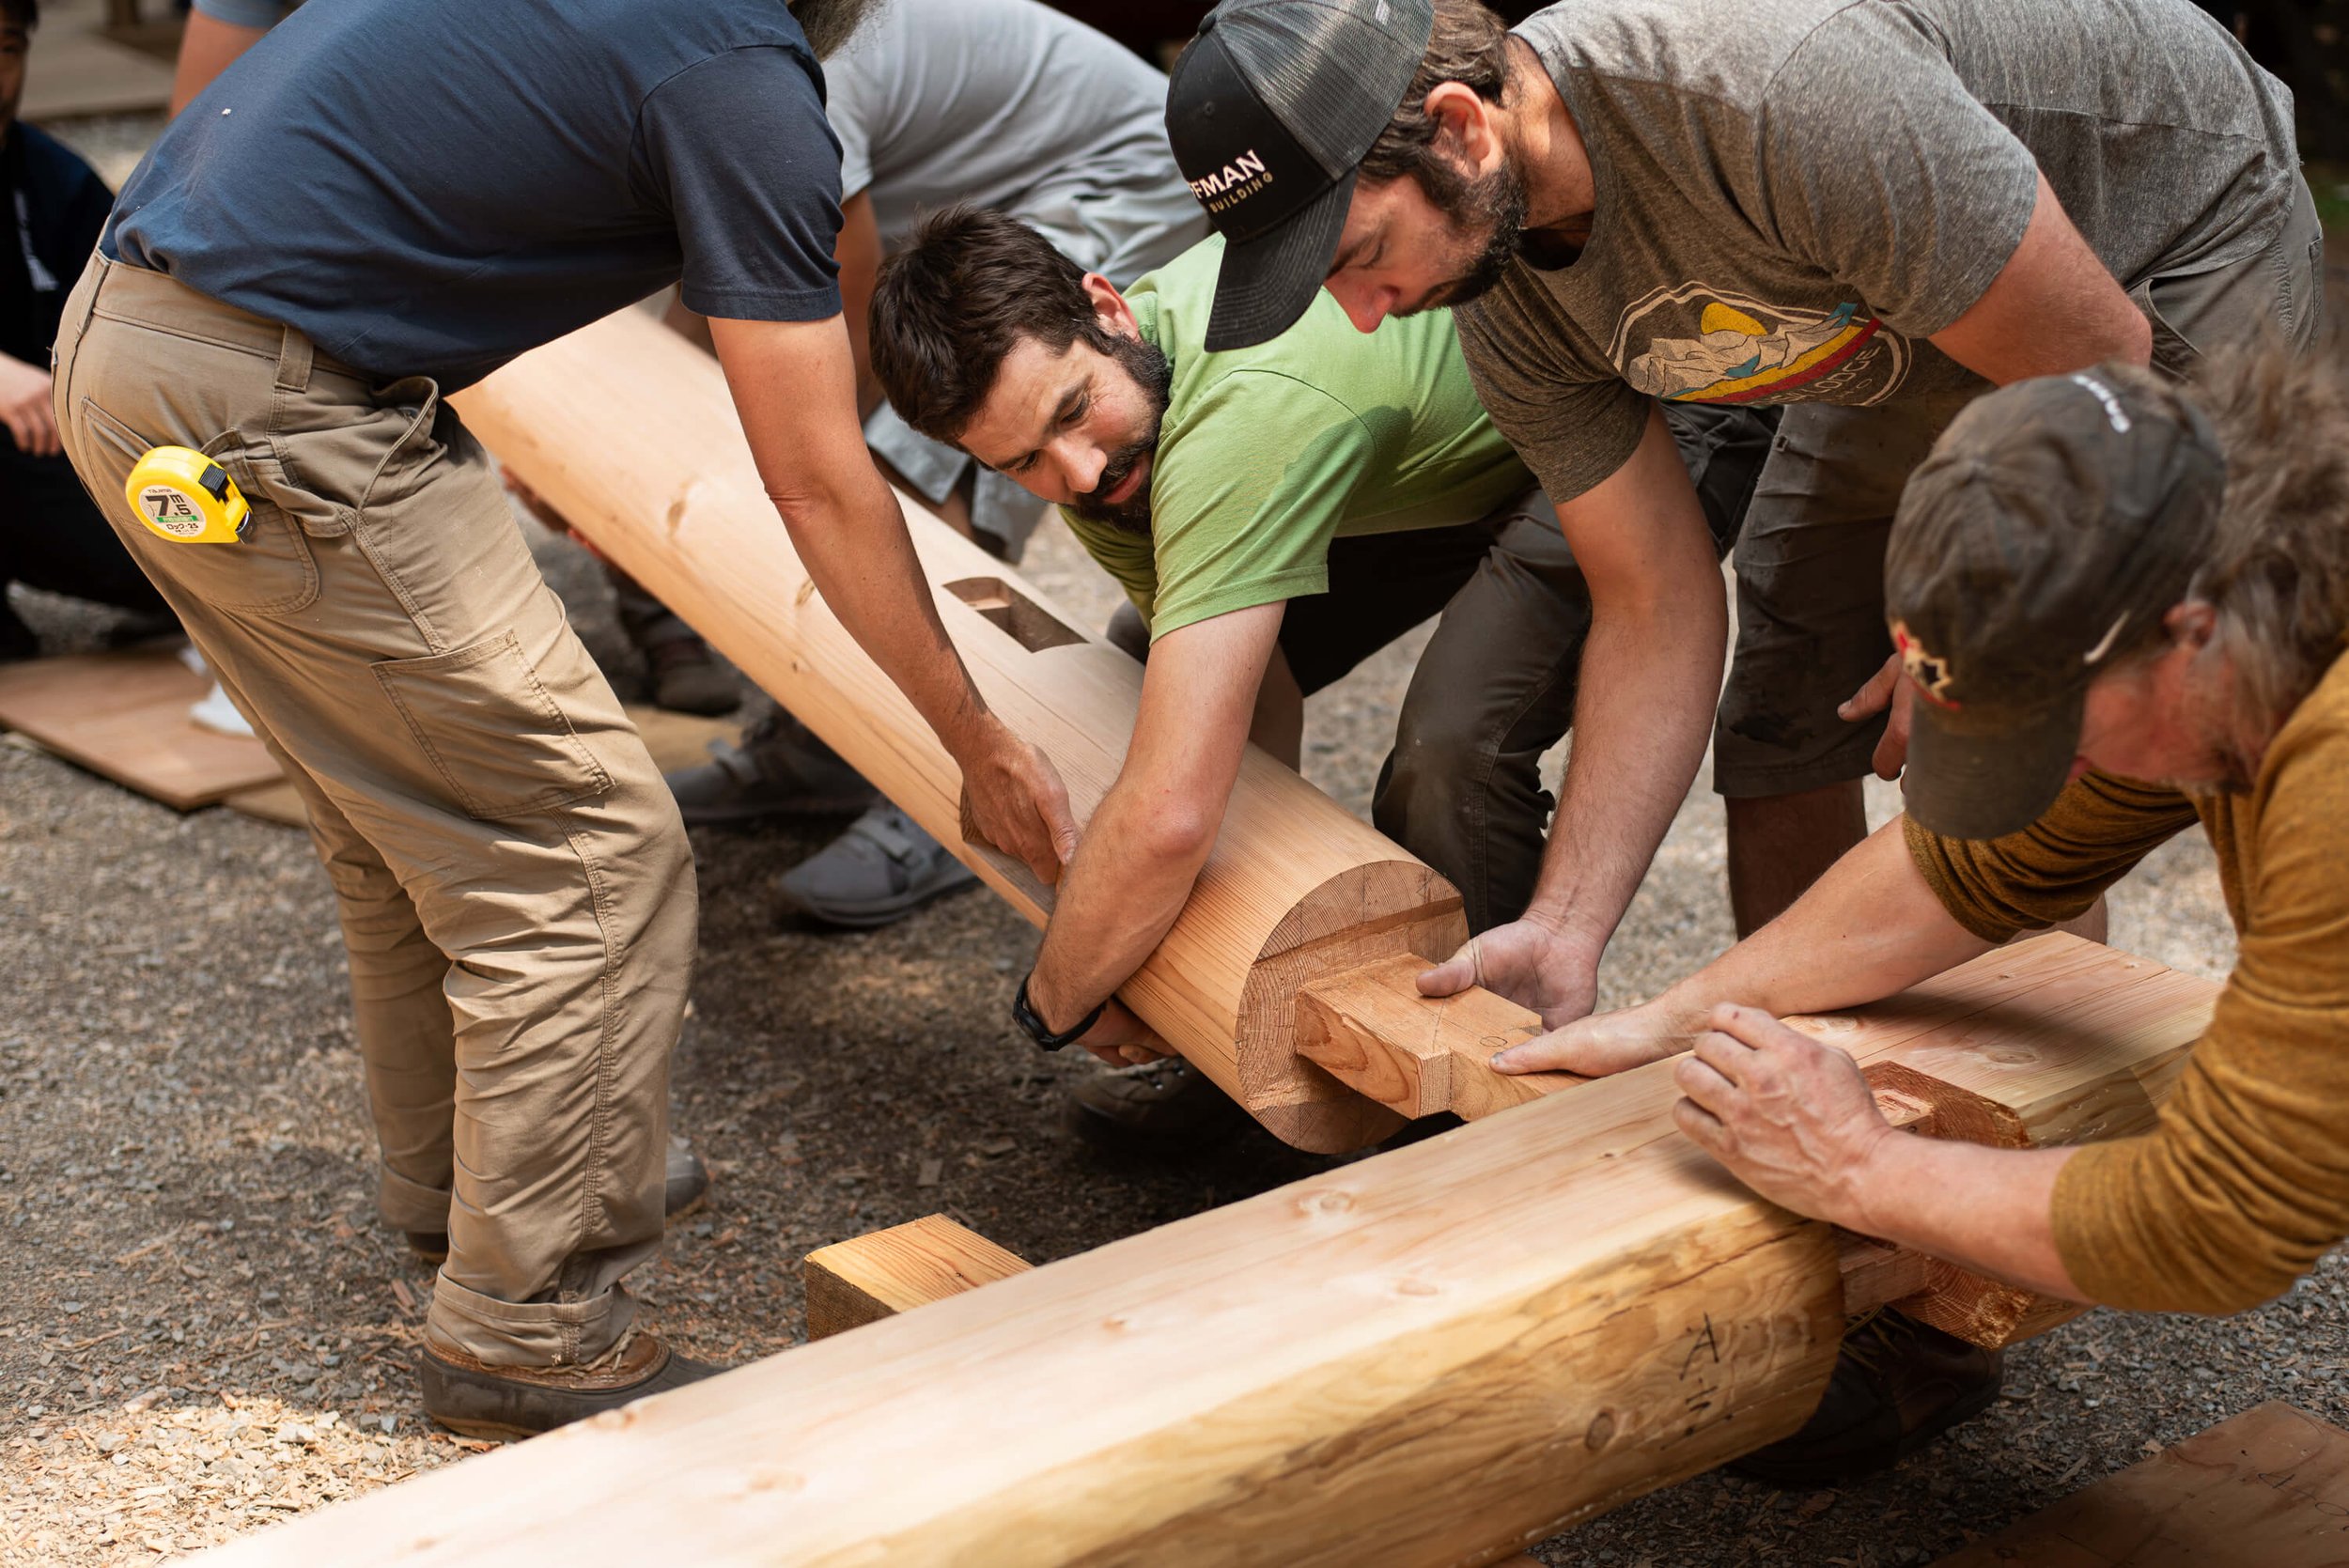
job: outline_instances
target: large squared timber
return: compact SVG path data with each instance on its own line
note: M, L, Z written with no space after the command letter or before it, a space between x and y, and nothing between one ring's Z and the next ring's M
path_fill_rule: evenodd
M635 1568L643 1562L1034 1568L1189 1563L1393 1568L1493 1562L1570 1524L1787 1435L1810 1413L1831 1369L1846 1307L1839 1236L1755 1198L1672 1130L1670 1061L1550 1095L1444 1135L963 1294L247 1538L208 1560L230 1565L561 1563L567 1568ZM1869 1065L1976 1052L2048 1086L2076 1060L2097 1075L2112 1050L2182 1049L2204 1025L2215 986L2066 937L2046 937L1987 955L1878 1005L1807 1021Z

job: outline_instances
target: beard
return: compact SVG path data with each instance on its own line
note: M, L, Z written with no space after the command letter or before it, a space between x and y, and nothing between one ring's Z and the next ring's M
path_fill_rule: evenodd
M1476 300L1499 284L1524 248L1528 198L1525 181L1508 158L1488 174L1471 181L1439 158L1429 157L1414 174L1427 198L1450 225L1455 236L1467 241L1461 270L1409 310L1395 313L1406 316L1435 308L1452 308Z
M1107 351L1141 392L1147 413L1147 436L1117 450L1107 461L1093 489L1070 501L1067 509L1081 519L1147 536L1151 533L1150 485L1146 482L1125 502L1113 505L1103 499L1126 481L1141 462L1154 454L1159 442L1159 432L1171 393L1172 367L1162 351L1145 340L1116 335L1106 346Z
M814 54L820 61L830 59L849 42L860 27L886 0L788 0L788 8L801 26Z

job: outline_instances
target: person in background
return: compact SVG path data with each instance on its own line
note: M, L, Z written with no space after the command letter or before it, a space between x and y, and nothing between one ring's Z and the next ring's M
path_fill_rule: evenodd
M168 607L117 538L62 451L53 400L51 353L68 292L96 246L114 196L94 170L62 143L17 118L39 11L38 0L0 0L0 199L4 199L8 241L0 246L0 660L28 659L39 652L35 634L7 603L4 591L12 582L129 611L157 632L171 625Z
M1023 221L1080 267L1124 286L1204 238L1207 225L1177 172L1162 124L1166 78L1121 45L1034 0L891 0L843 54L826 65L827 116L842 147L842 230L837 255L867 443L891 481L998 557L1017 561L1042 511L1035 497L957 449L917 434L885 402L870 369L865 315L882 256L903 247L922 215L965 201ZM739 746L715 746L713 762L671 774L670 783L689 825L741 822L781 814L866 810L839 839L780 879L781 899L802 916L848 928L887 925L938 896L975 884L973 873L788 715L776 710L754 722ZM657 682L730 709L736 684L705 691L718 668L692 631L630 581L615 581L621 620L645 652ZM671 322L707 344L707 328L680 306Z

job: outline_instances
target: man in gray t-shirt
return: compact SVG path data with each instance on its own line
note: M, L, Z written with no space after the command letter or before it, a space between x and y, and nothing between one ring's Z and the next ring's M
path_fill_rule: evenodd
M1481 982L1540 1008L1553 1030L1589 1010L1598 958L1703 755L1727 630L1721 592L1656 401L1789 404L1737 546L1739 645L1715 732L1716 785L1729 800L1733 900L1743 930L1766 922L1863 833L1859 776L1899 768L1906 725L1878 736L1898 673L1882 613L1883 551L1902 484L1958 407L1992 385L2121 360L2183 370L2200 348L2268 331L2306 343L2316 328L2321 241L2292 139L2289 95L2189 0L1565 0L1508 33L1474 0L1224 0L1174 73L1168 123L1179 163L1228 242L1209 348L1277 334L1324 286L1365 332L1387 316L1451 304L1481 398L1552 497L1594 600L1572 757L1542 877L1525 921L1483 934L1424 983L1440 995ZM1800 1434L1747 1463L1776 1484L1824 1484L1888 1461L1996 1397L1995 1359L1887 1313ZM1548 1035L1513 1056L1513 1068L1607 1069Z
M1554 1024L1588 1003L1596 959L1703 753L1726 621L1710 561L1652 406L1656 400L1791 404L1738 547L1739 646L1715 735L1716 785L1730 800L1732 890L1742 929L1770 917L1862 832L1859 776L1897 769L1905 725L1879 746L1890 641L1881 616L1880 555L1902 482L1958 406L1993 384L2119 358L2180 370L2201 345L2272 327L2305 340L2318 316L2314 208L2297 173L2288 94L2189 0L1566 0L1508 33L1474 0L1226 0L1175 73L1169 117L1178 161L1229 239L1217 325L1256 338L1283 330L1323 281L1361 327L1432 303L1453 304L1479 395L1555 501L1612 636L1595 629L1541 925L1512 954L1484 943L1485 972L1542 974ZM1284 58L1294 10L1317 18L1312 48Z

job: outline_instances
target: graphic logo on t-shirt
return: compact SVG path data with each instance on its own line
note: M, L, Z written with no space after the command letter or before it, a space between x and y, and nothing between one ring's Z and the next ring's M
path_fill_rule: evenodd
M1631 386L1645 394L1673 401L1763 404L1794 401L1822 401L1851 405L1876 403L1899 387L1914 357L1909 344L1853 301L1826 311L1775 307L1746 297L1692 283L1657 291L1626 309L1609 355Z

